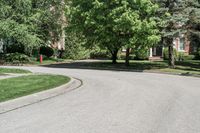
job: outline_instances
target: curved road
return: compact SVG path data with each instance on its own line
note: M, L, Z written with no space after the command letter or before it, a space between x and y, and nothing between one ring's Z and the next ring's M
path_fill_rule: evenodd
M25 68L35 72L52 73L66 75L79 78L83 80L83 86L73 91L57 97L7 113L0 115L0 133L200 133L200 78L185 77L179 76L158 74L129 72L106 71L94 70L69 69L59 68L30 67Z

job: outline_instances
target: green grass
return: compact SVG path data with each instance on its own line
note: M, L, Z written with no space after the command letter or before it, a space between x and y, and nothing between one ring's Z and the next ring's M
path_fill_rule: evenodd
M0 102L6 101L7 100L12 99L23 96L31 94L56 87L66 83L70 81L70 78L68 77L57 75L27 75L29 76L25 76L14 78L0 80Z
M47 58L49 59L44 59L42 63L43 64L39 63L41 62L36 60L36 59L29 63L29 64L34 65L45 65L59 63L61 63L69 61L70 60L61 59Z
M31 72L27 70L17 69L4 68L0 68L0 74L9 73L23 74L27 73L31 73Z
M70 63L65 67L75 68L90 69L109 70L115 70L134 71L139 71L144 72L144 71L148 72L152 72L169 73L175 74L190 75L199 75L200 77L200 61L196 60L180 61L176 62L176 69L170 69L168 66L168 62L166 61L157 61L153 62L149 61L141 61L131 60L130 62L130 66L128 67L124 65L124 60L118 60L118 63L116 64L111 64L113 63L109 60L101 60L103 61L91 62L82 62L74 63Z

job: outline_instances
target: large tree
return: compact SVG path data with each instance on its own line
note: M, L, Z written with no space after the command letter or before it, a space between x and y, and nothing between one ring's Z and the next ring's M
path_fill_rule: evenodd
M42 38L45 42L45 43L50 42L50 45L55 48L62 49L64 49L65 41L65 34L64 29L66 26L66 21L65 14L66 4L65 0L32 0L33 6L35 10L36 13L37 11L37 16L39 16L38 27L39 28L38 33Z
M72 8L70 26L75 28L79 32L83 34L87 41L86 45L93 46L95 43L101 47L107 48L110 52L112 56L113 63L116 63L117 57L118 52L122 46L126 46L129 48L136 44L140 40L144 40L148 42L146 39L148 38L149 42L156 36L152 36L146 37L147 34L152 35L155 30L150 31L149 29L154 29L156 25L155 21L151 17L155 11L156 7L150 0L115 0L117 1L109 0L78 0L70 2ZM146 45L149 43L144 43Z
M34 23L37 21L35 12L33 12L32 3L32 1L30 0L8 0L10 1L5 0L1 0L0 3L0 8L1 12L0 17L0 38L6 40L8 40L15 43L20 43L29 46L37 45L39 44L41 40L37 34L36 35L37 25Z
M0 39L3 39L4 41L8 40L7 42L15 44L21 44L25 46L26 47L31 47L48 44L56 47L57 49L59 46L64 49L65 40L64 42L65 36L64 32L65 24L65 1L63 0L8 0L4 0L0 1L0 12L1 10L0 19Z
M191 44L193 48L196 48L197 52L196 51L196 56L199 60L200 58L200 1L198 0L192 0L194 1L190 1L190 3L188 3L190 11L188 26L188 31L190 38Z
M169 50L169 65L171 68L175 68L175 58L173 54L174 53L173 50L174 50L173 45L174 38L179 37L183 34L188 35L186 36L192 35L192 31L194 33L193 36L199 35L197 34L195 34L195 30L194 29L198 27L198 15L197 15L199 11L199 0L152 0L157 3L160 7L158 11L158 17L162 19L164 22L164 24L160 27L162 31L163 35L162 37L163 43L164 43L168 46Z

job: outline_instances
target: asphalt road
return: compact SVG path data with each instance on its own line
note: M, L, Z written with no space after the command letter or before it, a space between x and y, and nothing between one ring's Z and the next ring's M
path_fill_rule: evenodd
M54 98L7 113L0 115L0 133L200 133L200 78L185 77L181 76L133 72L106 71L56 68L29 67L25 68L35 72L52 73L66 75L78 78L83 80L83 86L75 90Z

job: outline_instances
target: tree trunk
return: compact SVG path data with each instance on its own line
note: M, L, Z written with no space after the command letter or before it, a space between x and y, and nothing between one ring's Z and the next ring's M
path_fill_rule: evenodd
M175 63L174 52L173 45L170 45L169 48L169 67L171 68L175 68Z
M125 64L126 66L130 66L130 48L127 48L126 51L126 60Z
M112 62L113 64L117 64L117 59L118 49L117 49L113 51L112 54Z

